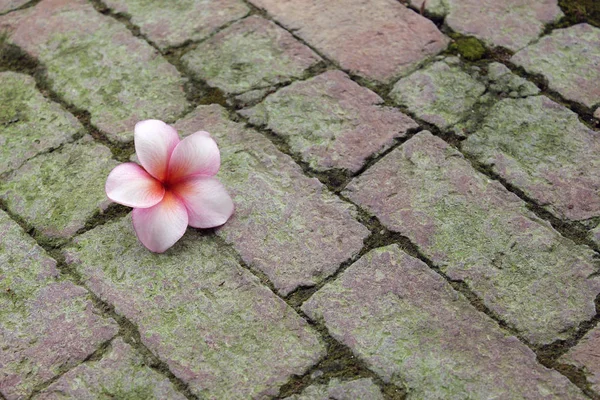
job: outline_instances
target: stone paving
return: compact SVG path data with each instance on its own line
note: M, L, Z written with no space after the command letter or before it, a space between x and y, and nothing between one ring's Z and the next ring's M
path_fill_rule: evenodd
M0 400L36 399L600 399L600 26L585 1L531 0L328 0L187 0L172 2L129 0L0 0ZM114 166L134 158L133 125L147 118L163 119L184 136L208 130L221 148L220 179L234 199L236 213L223 227L207 230L189 228L183 238L164 254L153 254L139 243L133 230L129 208L111 204L104 194L105 179Z

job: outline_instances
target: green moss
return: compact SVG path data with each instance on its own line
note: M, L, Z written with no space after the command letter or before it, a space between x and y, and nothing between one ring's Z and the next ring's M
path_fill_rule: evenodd
M476 61L482 59L486 54L486 50L482 43L477 39L473 37L458 37L450 46L450 50L458 52L462 57L470 61Z
M600 1L596 0L559 0L559 5L566 16L558 23L556 27L563 27L570 26L574 24L586 22L594 26L600 27Z

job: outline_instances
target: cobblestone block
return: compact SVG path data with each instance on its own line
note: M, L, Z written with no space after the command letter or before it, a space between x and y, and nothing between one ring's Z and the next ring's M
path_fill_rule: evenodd
M394 108L382 106L383 100L375 93L356 84L342 71L328 71L314 78L301 82L296 82L267 97L262 103L250 109L241 111L241 114L249 118L252 124L265 126L286 140L293 152L297 153L315 170L324 171L332 168L345 169L356 173L369 157L387 149L394 143L394 139L405 136L408 130L419 128L414 121Z
M14 10L24 5L30 1L31 0L0 0L0 14L10 12L8 11Z
M478 99L486 90L484 85L461 70L459 66L449 65L443 61L439 61L424 69L415 72L396 83L390 95L396 104L404 106L417 117L442 129L446 129L466 117Z
M376 386L370 378L366 378L349 381L341 381L334 378L326 385L312 385L306 388L301 394L288 397L284 400L327 400L331 399L340 400L355 400L359 399L368 400L384 400L381 390Z
M537 39L542 33L545 25L559 20L563 15L556 0L529 1L525 0L427 0L424 7L427 12L439 17L445 17L444 22L453 30L464 35L474 36L482 40L489 46L501 46L513 51L517 51ZM424 0L411 0L411 5L419 9L423 6Z
M169 380L144 364L144 359L119 337L112 341L110 350L98 361L88 361L69 371L33 398L35 400L63 400L68 399L87 400L104 399L177 400L184 400L185 396L177 392Z
M217 233L233 245L247 264L265 273L280 293L286 295L298 287L315 285L335 272L341 263L358 254L369 231L353 218L355 209L332 194L316 179L307 178L290 157L279 152L268 139L256 132L228 120L225 110L218 106L205 106L200 108L174 125L183 134L190 134L201 129L210 132L220 146L222 165L218 177L231 192L236 208L235 214Z
M600 327L596 326L581 339L579 343L558 360L560 362L572 365L583 370L593 391L600 395L600 365L599 361L600 355L599 351L600 347Z
M228 27L184 55L182 59L192 73L199 78L206 81L210 86L217 87L229 95L242 93L251 90L263 88L301 78L306 70L320 61L320 57L309 48L297 40L288 32L270 21L258 16L251 16Z
M587 24L580 24L568 28L555 30L549 35L542 38L537 42L518 52L511 58L511 62L522 67L529 73L540 74L548 81L548 87L559 93L565 98L582 104L590 108L600 104L600 85L596 84L600 81L600 29Z
M454 291L446 281L420 261L405 254L395 245L372 250L351 266L335 281L324 286L301 307L310 318L323 322L333 337L346 345L385 381L407 389L407 399L519 398L524 399L582 399L586 398L567 378L537 363L535 354L514 336L509 336L484 314L479 312L461 295Z
M27 398L37 386L53 378L65 369L72 367L85 359L103 343L113 337L118 329L114 321L101 316L91 303L86 290L71 283L60 279L55 260L51 258L13 221L4 212L0 210L0 395L9 400Z
M567 338L581 323L595 316L594 300L600 291L600 277L593 275L597 270L593 252L585 246L579 246L561 236L549 225L527 210L525 203L498 183L475 171L459 152L427 131L416 135L350 183L344 194L378 217L385 226L408 237L437 266L451 279L462 281L479 297L485 306L518 331L531 343L541 345Z
M0 111L0 174L20 167L23 163L37 154L53 149L82 133L83 127L71 114L64 110L57 104L47 100L36 88L34 79L24 74L3 71L0 75L0 103L2 107Z
M490 91L497 94L506 96L507 95L514 98L521 97L526 97L536 95L540 93L540 89L533 83L512 73L510 69L503 64L494 62L494 63L489 64L487 77Z
M173 2L150 2L142 0L107 0L103 2L114 12L126 14L131 16L131 22L140 28L141 33L162 49L181 45L189 41L196 41L204 39L224 25L231 22L244 17L249 12L249 8L240 0L181 0Z
M135 37L124 25L110 17L98 13L89 2L82 0L44 0L31 9L0 18L0 25L8 29L9 40L40 61L46 69L49 85L61 98L79 108L90 112L92 124L107 134L111 140L129 142L133 139L132 130L137 121L149 118L174 120L187 106L183 89L184 81L175 68L145 41Z
M127 217L98 227L76 238L73 245L65 251L67 263L77 270L88 287L101 298L114 306L117 313L126 317L138 327L142 342L158 357L168 364L170 370L179 378L188 384L192 392L200 397L221 399L260 398L277 395L279 388L293 375L301 375L324 355L324 348L315 332L283 301L261 284L257 278L239 265L230 249L220 244L214 236L202 234L195 230L189 230L177 244L163 254L152 254L138 242L132 227L131 218Z
M110 150L105 146L94 143L88 136L76 143L67 144L56 151L40 155L32 159L8 176L5 182L0 183L0 197L11 211L21 217L38 232L50 239L64 239L73 236L96 212L105 210L110 203L104 192L104 184L109 173L118 164L112 157Z
M330 1L302 0L249 0L256 6L265 10L275 19L330 59L352 74L356 74L368 79L386 83L415 69L423 61L445 49L449 41L436 27L432 22L394 0L374 0L367 2L362 0Z
M579 121L577 114L543 96L537 96L524 99L505 99L496 104L488 113L479 130L468 137L462 146L462 150L490 168L510 184L520 189L529 197L560 219L583 220L600 216L600 138L597 133L588 128Z

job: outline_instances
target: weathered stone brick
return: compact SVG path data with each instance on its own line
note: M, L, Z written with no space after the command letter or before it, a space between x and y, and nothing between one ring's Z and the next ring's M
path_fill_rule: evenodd
M97 12L90 3L84 0L45 0L30 9L0 18L0 26L7 28L9 41L15 44L40 61L46 70L49 85L61 98L79 108L91 112L91 123L108 135L111 140L128 142L133 140L132 129L137 121L149 118L173 120L184 111L187 104L183 90L184 81L175 68L146 42L133 36L123 24Z
M34 79L24 74L3 71L0 75L0 103L2 107L0 111L0 174L20 167L23 163L37 154L53 149L82 133L83 128L76 118L56 104L44 98L36 88Z
M449 41L436 27L433 23L394 0L374 0L367 2L360 0L338 0L328 1L306 0L249 0L255 5L265 10L275 19L330 59L338 63L343 69L368 79L386 83L413 70L426 59L444 50Z
M382 106L383 100L375 93L356 84L342 71L328 71L314 78L301 82L296 82L267 97L263 102L253 108L241 111L242 115L249 117L251 124L265 126L286 140L292 151L299 154L313 169L322 171L332 168L346 169L352 172L358 171L369 157L387 149L394 143L394 139L405 136L407 131L419 127L414 121L394 108Z
M345 191L345 195L377 216L385 226L406 236L451 279L465 282L488 308L533 343L539 345L568 337L580 323L595 315L594 299L600 291L600 277L591 275L597 270L593 251L560 236L550 225L527 210L525 203L498 183L475 171L459 152L428 132L418 134L390 153L359 177L351 182Z
M577 114L543 96L537 96L524 99L505 99L496 104L488 113L478 131L468 137L462 146L462 150L490 168L510 184L518 188L558 218L573 220L583 220L600 216L600 139L597 134L579 121Z
M107 398L116 399L164 400L162 399L184 400L185 396L177 392L169 380L144 364L143 358L119 337L112 341L110 350L98 361L87 361L66 373L48 387L35 396L34 400L63 400L67 399L88 400Z
M211 86L220 88L227 94L239 94L250 90L268 87L302 77L306 70L320 61L320 57L309 48L297 40L288 32L270 21L258 16L251 16L228 27L184 55L182 59L192 74L205 81Z
M104 184L109 173L118 163L113 159L110 151L107 147L94 143L88 136L75 143L67 144L55 151L37 156L9 175L5 182L0 182L0 197L11 211L21 217L39 233L50 239L66 239L85 226L86 221L90 219L96 212L105 210L110 203L104 192Z
M397 105L404 106L417 117L442 129L446 129L468 116L473 106L486 89L484 85L463 71L456 65L450 65L443 61L439 61L402 79L394 85L390 95Z
M141 340L154 354L168 364L170 370L179 378L188 384L192 392L200 397L224 399L249 398L261 398L277 395L279 388L293 375L301 375L324 355L324 348L315 332L289 306L260 283L258 279L239 265L231 250L223 245L212 235L204 235L190 229L178 243L163 254L151 253L138 242L132 227L131 218L127 217L98 227L76 238L73 245L65 250L67 263L78 271L86 285L101 298L115 307L115 312L131 320L139 329Z
M190 134L198 130L205 130L211 133L220 146L222 166L218 176L231 192L236 208L235 214L217 233L233 245L247 264L265 273L280 293L286 295L300 286L313 286L335 272L341 263L358 254L369 231L352 217L356 209L332 194L316 179L307 178L290 157L279 152L270 141L258 133L228 119L225 110L218 106L205 106L199 108L184 119L177 122L175 126L181 134Z
M14 10L24 5L30 1L31 0L0 0L0 14L10 12L8 11Z
M327 400L331 399L340 400L354 400L358 399L371 400L383 400L384 398L380 390L373 382L370 378L365 378L348 381L341 381L334 378L327 385L321 384L312 385L306 388L301 394L288 397L284 400Z
M563 15L556 0L542 0L538 1L516 0L426 0L424 10L438 17L445 17L444 22L453 30L462 34L474 36L482 40L489 46L501 46L513 51L517 51L537 39L542 33L545 25L559 20ZM411 4L420 10L424 0L411 0Z
M538 364L534 353L513 336L509 336L484 314L479 312L461 295L454 291L446 281L419 260L405 254L395 245L371 251L351 266L336 280L325 285L301 307L310 318L323 322L333 337L346 345L386 382L391 382L407 390L409 399L517 398L526 399L582 399L586 398L567 378Z
M600 396L600 367L598 349L600 349L600 327L597 326L585 335L576 346L571 349L563 356L558 360L560 362L572 365L582 370L586 376L592 390Z
M92 304L86 290L60 278L55 260L50 257L13 221L4 212L0 210L0 395L9 400L27 398L37 386L53 378L65 369L72 367L86 358L104 342L113 337L117 331L116 323L111 319L102 317Z
M587 24L580 24L568 28L555 30L549 35L542 38L537 42L516 53L511 59L512 62L524 68L531 73L543 75L548 82L548 87L559 93L567 99L580 103L590 108L600 104L600 56L600 29Z
M150 2L143 0L107 0L103 2L114 12L127 14L131 16L131 22L140 28L141 33L162 49L181 45L188 41L195 41L204 39L224 25L228 23L244 17L249 12L249 8L240 0L181 0L169 2Z
M495 62L488 65L488 73L486 77L489 84L489 90L493 93L503 96L509 96L514 98L521 97L526 97L536 95L540 93L540 89L533 83L512 73L510 69L503 64Z

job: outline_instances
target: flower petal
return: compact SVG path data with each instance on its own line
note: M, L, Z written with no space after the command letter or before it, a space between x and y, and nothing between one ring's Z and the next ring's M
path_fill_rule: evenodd
M171 182L175 182L188 176L192 175L213 176L218 172L220 165L220 153L216 143L210 136L206 136L205 132L196 132L182 140L174 149L169 164L169 171L168 178Z
M167 191L162 201L150 208L135 208L132 213L133 226L140 241L150 250L157 253L161 253L165 251L178 241L182 237L186 230L188 223L188 213L183 202L170 192Z
M146 208L154 206L162 200L164 196L165 190L162 184L150 175L141 167L134 163L125 163L114 168L109 175L106 182L105 189L108 198L114 202L130 207L141 208Z
M189 219L189 225L198 228L209 228L222 225L226 222L233 213L234 209L233 201L222 184L215 178L209 177L196 176L185 180L176 185L173 190L183 201L188 211Z
M164 181L166 177L169 160L174 149L179 142L178 134L174 128L159 120L147 120L136 123L134 133L134 138L136 153L141 164L146 170L146 171L159 180Z

